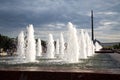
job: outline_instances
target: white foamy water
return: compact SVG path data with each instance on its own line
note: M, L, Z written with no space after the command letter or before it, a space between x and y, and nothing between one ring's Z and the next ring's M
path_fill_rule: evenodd
M47 52L45 57L48 58L54 58L54 49L55 51L54 47L55 49L54 44L53 35L51 34L50 33L48 37L47 48Z
M87 59L87 50L86 52L87 46L85 34L83 29L81 29L80 36L80 42L79 40L80 44L80 53L79 58L82 59Z
M36 52L36 56L42 56L42 51L41 40L42 39L38 38L37 44L36 48L37 46Z
M26 61L31 62L35 62L36 60L36 46L35 42L34 33L33 25L32 24L28 26L27 29L26 43L26 54L25 52L26 56Z
M60 50L59 48L60 51L59 58L63 59L64 55L65 45L63 34L62 32L60 35Z
M25 58L25 47L24 34L22 30L18 36L17 51L17 54L19 58Z
M99 51L103 48L102 47L98 42L95 42L95 51Z
M69 63L74 63L79 62L79 47L77 34L77 30L76 29L71 22L69 22L67 28L68 26L68 30L67 43L67 53L65 53L65 58L64 56L65 61L67 61Z

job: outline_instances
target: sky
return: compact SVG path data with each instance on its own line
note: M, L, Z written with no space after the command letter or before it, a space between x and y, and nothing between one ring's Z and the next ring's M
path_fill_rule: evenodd
M2 34L11 37L15 37L19 34L21 30L24 30L25 31L27 25L32 24L34 25L35 32L35 36L43 38L44 37L49 33L52 33L57 35L59 32L64 31L66 30L66 26L68 22L72 22L78 30L81 29L85 29L89 31L90 31L91 26L90 21L90 13L92 9L94 12L94 28L95 38L100 41L103 42L120 42L120 1L118 0L0 0L0 34Z

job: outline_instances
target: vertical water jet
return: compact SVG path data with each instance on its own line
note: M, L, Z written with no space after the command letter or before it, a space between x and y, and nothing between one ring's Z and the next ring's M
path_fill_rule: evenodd
M17 51L17 54L19 58L25 58L25 45L24 36L24 32L22 30L18 36Z
M46 56L44 57L49 58L54 58L54 47L55 49L54 44L53 35L51 34L49 34L47 45L47 49Z
M65 61L67 61L69 63L75 63L79 62L79 47L78 43L77 30L76 29L70 21L67 26L68 27L68 31L67 42L67 53L65 53Z
M35 42L34 33L33 25L31 23L27 28L27 32L26 36L27 34L26 39L26 61L29 62L34 62L36 59L36 46Z
M59 58L63 59L64 55L65 46L64 43L65 45L63 34L62 32L60 35L60 51Z
M42 52L41 39L39 37L37 43L36 56L42 56Z
M87 59L87 51L86 53L87 46L86 41L85 34L83 29L82 28L80 34L81 38L80 41L81 39L80 44L80 53L79 58L82 59Z

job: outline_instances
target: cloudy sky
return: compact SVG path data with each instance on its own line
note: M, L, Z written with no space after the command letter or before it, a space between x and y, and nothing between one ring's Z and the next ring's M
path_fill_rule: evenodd
M33 24L35 29L35 33L37 37L37 35L43 35L40 37L44 37L45 36L42 34L50 33L48 32L57 33L58 30L58 32L66 29L66 26L68 22L72 22L76 27L78 29L84 29L89 30L91 26L90 25L90 11L93 10L94 12L94 22L95 34L95 38L102 42L116 42L120 41L120 0L0 0L0 33L11 37L16 37L19 33L21 30L25 30L25 29L28 24Z

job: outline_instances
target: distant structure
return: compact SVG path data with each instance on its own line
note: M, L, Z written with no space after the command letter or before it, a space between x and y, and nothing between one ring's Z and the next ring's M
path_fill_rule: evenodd
M93 10L91 10L91 30L92 40L94 43L94 27L93 22L94 24L93 19Z

